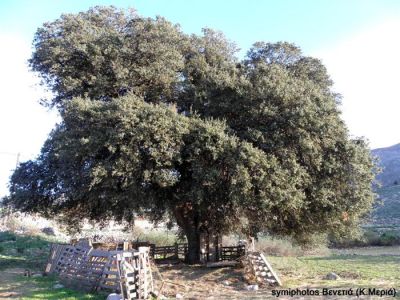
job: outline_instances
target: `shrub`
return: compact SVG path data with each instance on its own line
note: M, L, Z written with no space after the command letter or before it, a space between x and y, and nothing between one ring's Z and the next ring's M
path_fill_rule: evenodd
M337 248L365 247L370 246L391 246L400 245L400 232L392 230L388 231L381 231L376 228L365 228L362 234L359 238L339 240L335 239L330 239L330 247Z
M326 246L326 238L322 238L321 236L310 236L308 240L310 243L301 245L288 238L280 238L268 236L261 236L255 245L257 251L263 252L267 255L286 256L320 255L327 254L329 251Z
M8 231L4 231L6 232L0 232L0 242L12 241L16 241L16 235Z

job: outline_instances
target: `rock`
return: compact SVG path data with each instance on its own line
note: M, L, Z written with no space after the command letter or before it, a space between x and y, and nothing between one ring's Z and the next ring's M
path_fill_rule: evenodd
M59 283L58 283L54 285L53 286L54 289L59 289L64 288L64 285L63 285Z
M19 296L19 294L15 292L1 292L0 295L1 298L0 299L4 299L1 297L9 298L13 298Z
M177 293L176 295L176 299L183 299L184 298L182 294Z
M159 295L159 291L151 291L150 294L152 297L157 298Z
M327 274L324 278L326 280L337 280L341 278L335 273L331 272Z
M228 286L230 285L230 282L227 280L226 280L222 282L223 285Z
M45 227L41 229L41 232L47 235L54 236L56 235L54 229L51 227Z
M43 277L43 275L41 274L33 274L32 277Z
M114 293L110 294L109 294L106 300L122 300L122 299L121 295Z
M259 285L248 285L247 287L246 285L246 290L251 291L257 291L259 287L257 286Z

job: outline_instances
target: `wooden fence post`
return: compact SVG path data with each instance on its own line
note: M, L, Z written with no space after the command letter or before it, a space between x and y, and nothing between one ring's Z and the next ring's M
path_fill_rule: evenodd
M127 251L130 250L129 247L129 242L128 241L124 241L123 244L123 251Z
M177 260L179 257L178 247L178 243L175 243L175 256Z

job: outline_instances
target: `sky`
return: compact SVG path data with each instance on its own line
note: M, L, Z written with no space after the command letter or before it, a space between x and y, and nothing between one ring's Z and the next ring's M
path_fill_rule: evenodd
M288 41L297 44L305 54L322 59L335 83L334 89L343 95L341 108L342 116L352 136L362 136L368 139L371 148L386 147L400 142L400 132L398 128L398 116L400 109L399 75L400 65L400 0L394 0L246 0L200 0L116 0L112 1L72 0L2 0L0 4L0 164L0 197L7 194L7 183L17 163L37 156L44 141L59 119L56 112L42 107L38 102L46 93L35 74L29 71L27 61L32 51L31 45L34 33L43 23L57 19L63 13L75 13L96 5L112 5L122 8L134 7L140 15L151 17L160 15L175 23L179 23L185 33L198 33L205 27L220 30L240 48L239 58L243 57L255 41Z

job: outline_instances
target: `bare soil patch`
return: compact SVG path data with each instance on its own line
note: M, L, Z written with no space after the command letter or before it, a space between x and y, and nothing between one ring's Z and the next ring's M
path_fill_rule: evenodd
M165 283L161 293L167 297L175 298L176 294L180 294L186 299L258 299L274 298L271 295L271 288L266 288L255 291L246 291L247 284L243 278L243 271L241 267L234 268L230 267L222 268L205 268L201 266L191 266L180 264L178 265L158 266L159 271ZM157 290L159 289L160 281L155 278L157 283Z
M20 277L24 275L24 269L20 268L11 268L0 271L0 300L11 299L18 299L21 297L28 295L35 291L39 288L32 283L23 282Z

